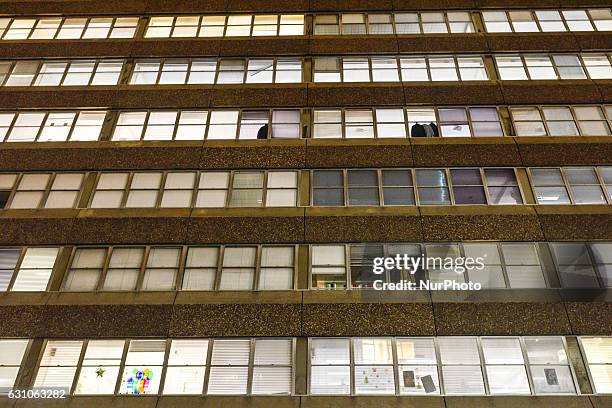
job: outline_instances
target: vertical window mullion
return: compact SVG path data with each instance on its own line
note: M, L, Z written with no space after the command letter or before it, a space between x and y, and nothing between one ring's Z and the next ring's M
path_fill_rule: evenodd
M252 393L253 380L254 366L254 358L256 342L256 338L251 338L250 343L249 358L247 370L247 382L246 395L251 397Z
M213 284L213 291L219 291L221 276L223 268L223 262L225 255L225 245L221 245L219 248L217 263L216 273L215 274Z
M205 373L205 378L204 378L202 394L207 395L208 393L208 387L212 358L212 352L214 344L214 340L211 338L212 339L208 339L208 343L206 360Z
M485 395L491 395L490 390L487 372L487 366L486 362L484 358L484 354L481 340L481 337L476 337L477 348L478 350L480 362L480 367L483 379L483 383L485 391Z

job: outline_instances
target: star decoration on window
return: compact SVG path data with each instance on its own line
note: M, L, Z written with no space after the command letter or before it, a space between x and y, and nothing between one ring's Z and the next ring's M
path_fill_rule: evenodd
M103 377L104 374L106 370L105 370L101 367L99 367L96 371L97 378L98 377Z

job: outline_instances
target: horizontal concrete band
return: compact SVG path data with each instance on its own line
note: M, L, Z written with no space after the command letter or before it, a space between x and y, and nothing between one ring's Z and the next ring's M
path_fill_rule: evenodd
M171 408L178 407L191 408L195 407L204 408L270 408L364 408L368 407L387 408L511 408L519 407L526 408L559 407L576 408L606 408L612 404L612 397L606 396L540 396L536 397L518 396L484 396L480 397L470 396L444 397L435 396L397 397L378 396L364 397L344 397L340 396L328 397L260 397L198 396L157 397L148 395L136 397L75 397L65 400L53 400L53 407L86 408L94 406L101 408L121 407L126 408ZM42 404L38 401L19 401L0 398L0 406L4 408L21 407L38 407Z
M285 0L281 1L269 0L200 0L177 2L162 0L17 0L2 0L0 4L0 13L19 14L56 13L60 10L67 14L109 13L114 14L147 13L193 13L246 12L255 10L261 12L310 11L366 10L375 11L437 9L470 9L503 7L508 8L534 7L533 1L527 0ZM609 0L538 0L537 8L609 6Z
M564 51L572 51L576 52L593 50L612 49L612 36L607 32L567 32L563 33L499 33L493 34L481 33L465 35L451 34L358 36L322 36L270 37L263 39L258 37L213 39L189 38L115 39L107 41L60 40L32 41L0 41L0 54L4 58L48 58L109 57L130 58L214 56L235 56L326 55L405 53L451 52L456 53L488 53L514 51L541 51L545 52Z
M370 167L374 168L389 167L509 166L522 167L539 166L612 165L612 138L608 136L596 137L534 137L391 139L316 139L249 141L244 140L210 141L68 142L0 143L0 171L42 171L124 170L237 169L243 168L278 169L305 169Z
M578 292L558 290L507 290L472 292L415 292L389 293L373 291L339 292L258 292L241 293L231 292L92 293L8 293L3 295L0 307L0 337L127 337L136 336L187 337L232 336L392 336L478 335L612 335L612 303L604 301L611 297L607 291L585 290Z
M132 244L178 243L183 244L362 242L440 242L472 240L531 241L612 240L612 207L605 205L586 205L582 206L432 206L415 207L309 208L228 209L216 210L199 209L51 210L0 210L0 245Z
M429 82L409 83L322 83L235 85L172 85L138 86L130 85L90 87L6 87L1 89L0 109L13 109L17 107L38 108L100 107L123 108L145 108L244 107L314 107L353 106L450 105L575 104L599 104L612 102L612 80L551 80L547 81L472 81L448 83Z

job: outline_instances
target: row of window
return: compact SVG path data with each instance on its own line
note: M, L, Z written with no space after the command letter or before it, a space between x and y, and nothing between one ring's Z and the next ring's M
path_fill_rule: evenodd
M505 131L499 110L506 107L434 107L313 109L312 138L394 138L417 137L499 137L510 134L519 136L604 136L612 134L612 105L596 106L512 106L508 107L512 128ZM110 139L116 141L144 140L289 139L302 138L301 120L301 109L245 109L241 110L179 110L119 111ZM108 111L30 111L0 112L0 142L98 141Z
M304 26L305 14L280 14L258 15L240 14L228 15L153 16L149 18L144 34L145 38L223 37L274 36L302 36L305 32ZM351 35L472 33L476 31L470 12L465 11L433 12L361 13L322 14L314 16L314 35ZM139 17L45 17L33 18L0 18L0 40L23 40L133 38L136 34ZM487 32L530 32L605 31L612 30L612 13L609 8L595 9L483 11L482 18Z
M579 383L568 353L568 340L575 344L576 340L559 336L490 337L459 336L455 337L404 337L310 338L308 342L308 395L527 395L580 394ZM32 386L60 388L73 395L200 395L293 395L296 339L292 338L252 338L194 339L133 339L45 340ZM590 381L596 394L612 393L612 338L584 336L578 338L579 352L584 356ZM0 384L8 390L16 385L30 341L26 339L0 339Z
M91 198L84 203L81 195L86 173L40 173L0 174L0 208L23 209L46 208L158 208L298 207L298 171L292 170L260 171L252 170L230 171L183 171L105 172L95 174L97 182ZM401 206L424 205L513 205L526 203L513 168L468 168L402 169L384 169L312 170L311 206ZM528 168L530 183L538 204L612 204L612 167L566 167L562 168Z
M293 385L293 370L294 340L274 338L266 339L184 339L46 340L32 387L47 387L63 389L74 395L147 395L151 394L270 395L292 395ZM0 343L0 369L6 367L0 374L0 384L10 388L14 385L19 369L19 365L28 346L28 340L18 340L2 339Z
M313 82L348 82L481 81L493 78L486 68L483 56L450 56L314 57ZM295 83L305 82L302 71L303 60L299 58L195 58L189 59L137 60L127 83L134 85L177 84L218 84ZM35 60L13 61L0 61L0 86L88 86L117 85L125 65L125 60L61 60L45 61ZM603 53L584 53L580 54L551 54L494 55L498 77L503 80L612 79L611 55Z
M369 289L384 289L383 284L413 282L419 287L421 282L441 283L447 280L463 283L479 283L483 289L510 288L514 289L535 288L601 288L612 287L612 242L566 242L544 243L522 242L474 242L470 243L386 243L310 245L309 249L310 289L358 290ZM53 273L64 274L61 285L61 291L209 291L294 290L297 271L297 249L295 245L266 245L168 246L106 246L65 248L70 259L66 273L57 269L56 262L60 254L59 247L0 247L0 291L29 292L48 291ZM375 271L375 258L394 258L399 256L416 260L423 257L430 260L413 267L411 263ZM447 259L480 259L483 265L457 264L445 264Z
M564 288L592 288L612 286L612 244L603 242L593 243L574 242L544 243L481 243L425 244L408 243L328 245L312 245L310 251L311 289L381 289L384 283L414 282L418 288L421 282L441 283L448 280L460 283L479 283L484 289L505 288L550 288L558 284ZM410 266L400 269L394 266L379 274L374 272L374 258L391 258L406 256L416 259L424 256L433 260L427 264L420 264L416 269ZM482 259L483 267L445 265L433 259ZM553 265L546 260L553 258Z
M453 168L447 169L379 169L319 170L313 171L312 187L312 206L367 206L487 204L491 205L510 204L523 204L524 200L513 168ZM535 197L538 204L601 204L612 203L612 167L569 167L567 168L530 168L528 172Z
M477 81L488 80L493 77L487 70L482 56L404 56L394 57L374 56L372 57L314 57L314 67L313 82L393 82L432 81ZM584 54L551 54L494 55L493 57L497 71L497 77L502 80L555 80L578 79L603 79L612 78L611 56L607 54L586 53Z

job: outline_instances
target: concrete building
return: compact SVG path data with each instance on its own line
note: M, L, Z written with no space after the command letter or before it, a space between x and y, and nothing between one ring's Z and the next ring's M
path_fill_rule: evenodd
M612 405L612 182L612 2L599 0L478 1L384 0L218 0L179 2L152 0L0 0L0 407L54 406L318 408L331 407L557 407L604 408ZM402 258L450 260L451 264L391 265ZM421 284L450 285L443 290L408 290Z

